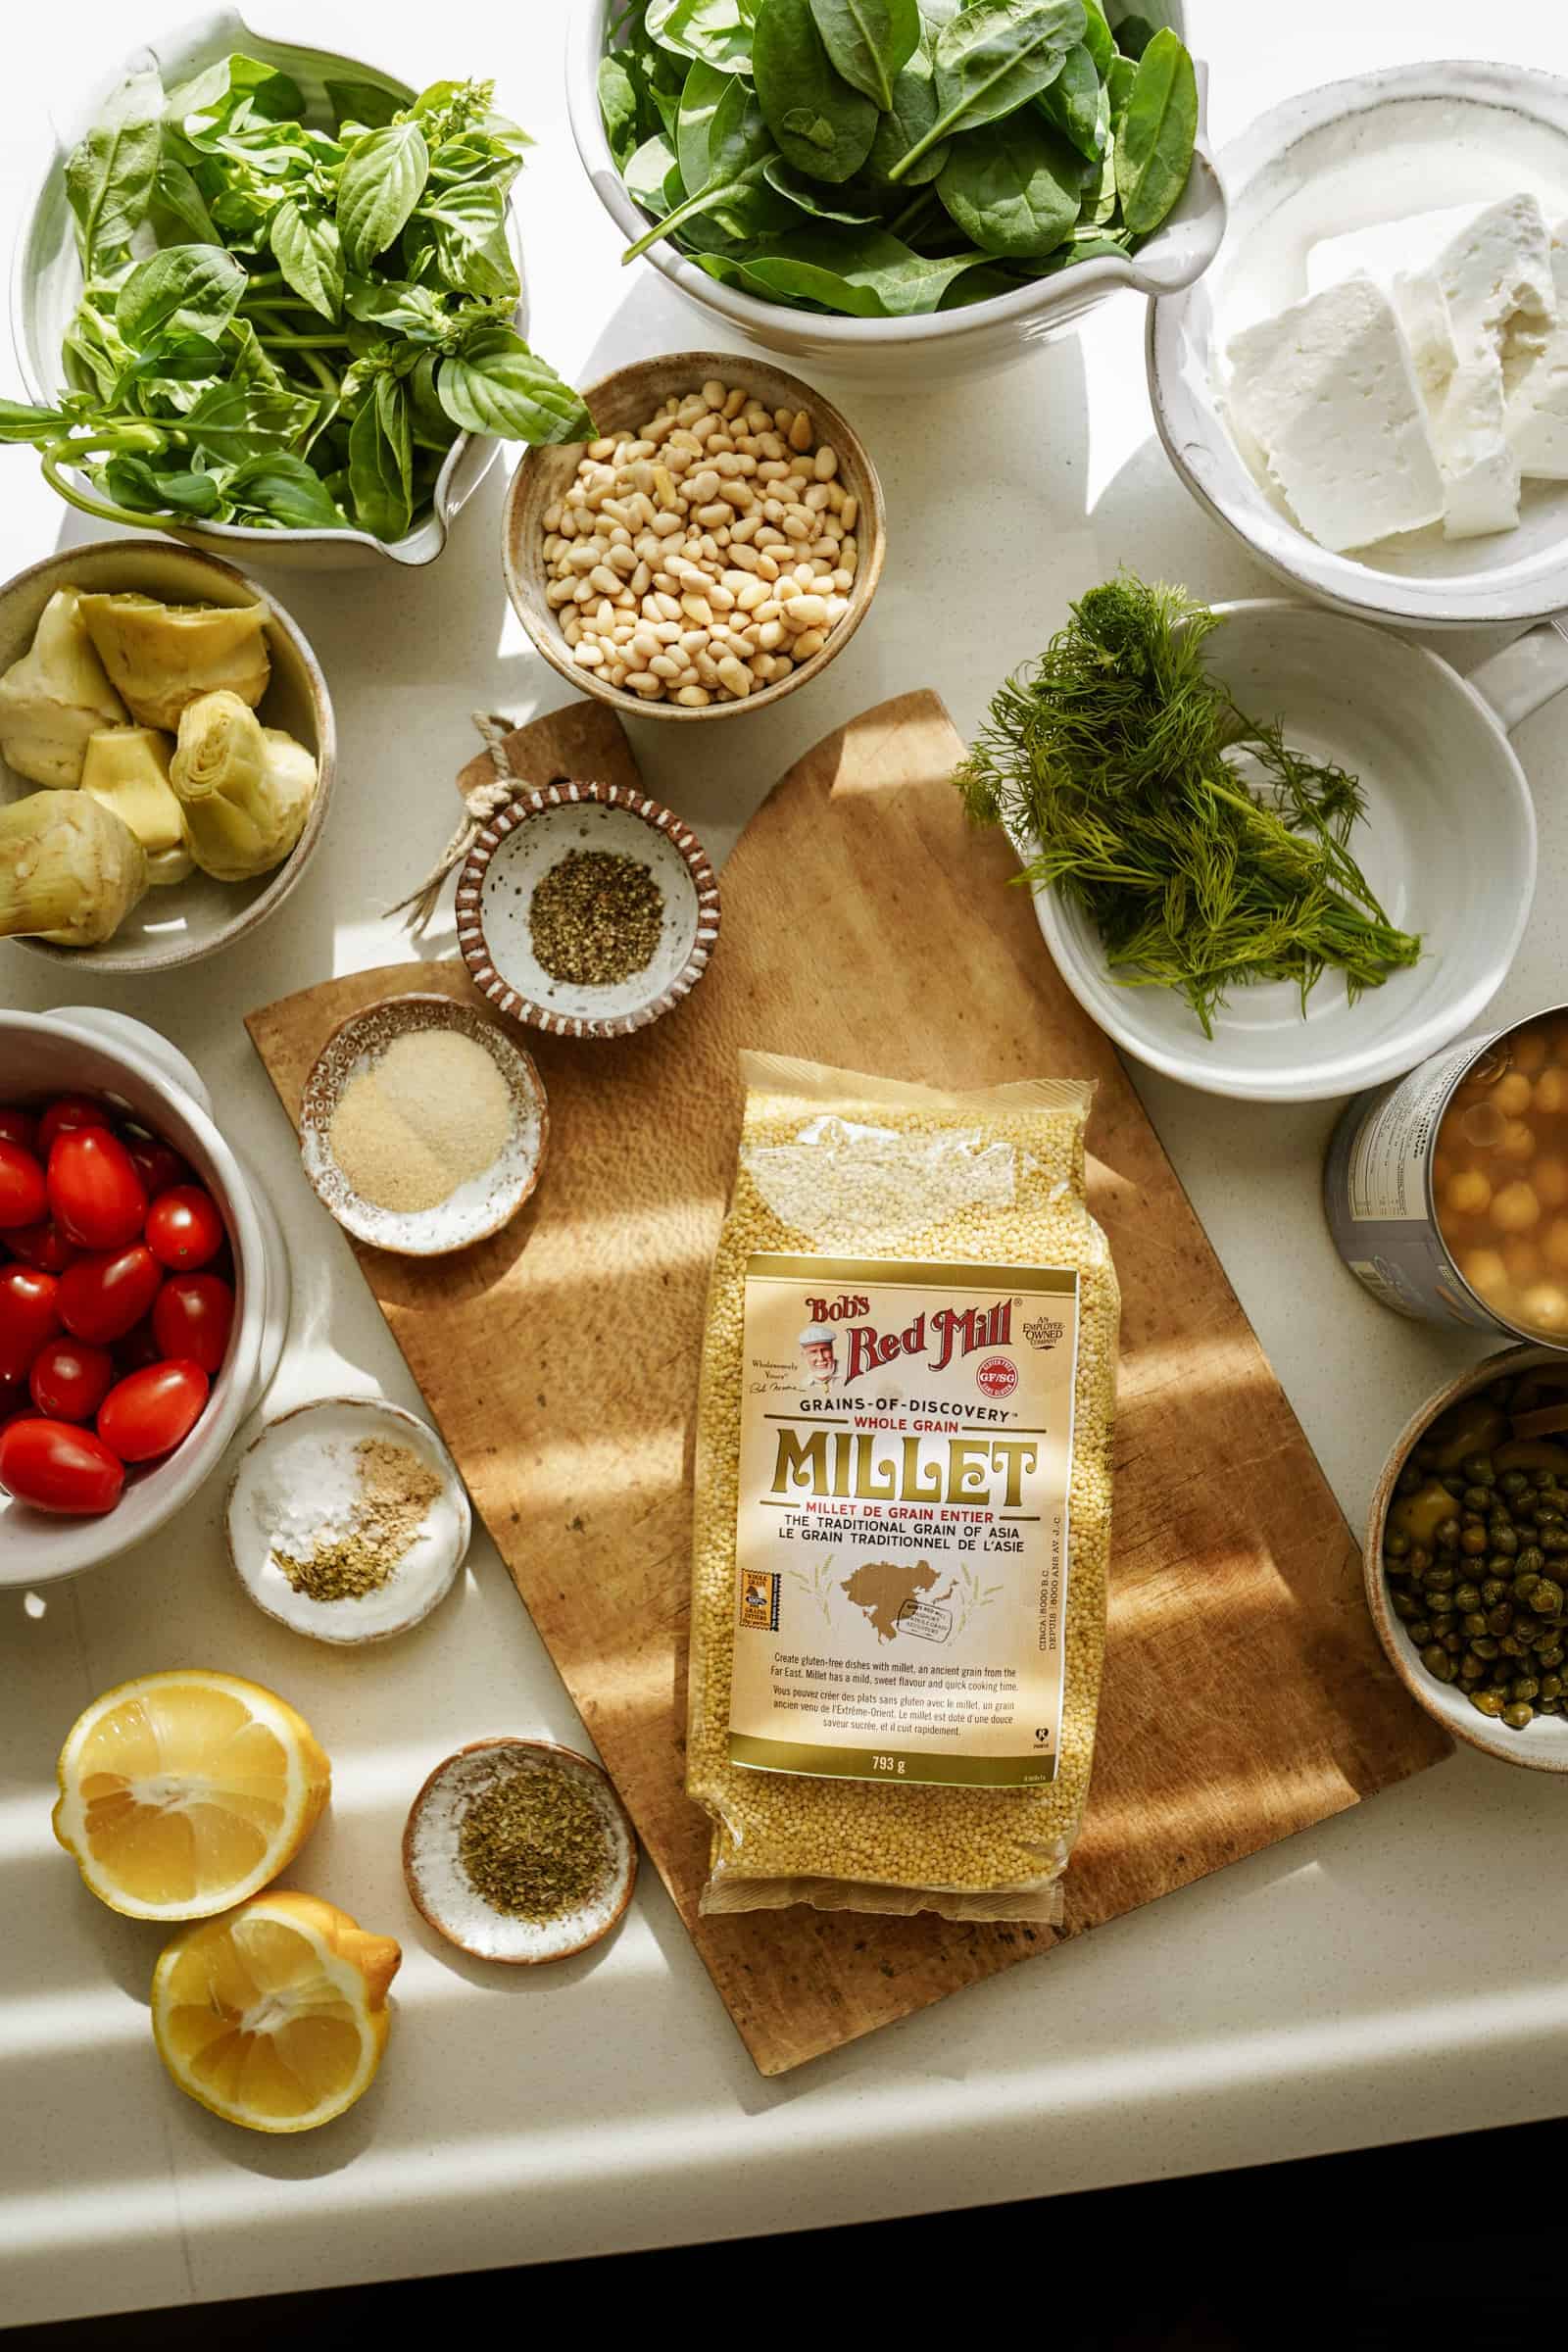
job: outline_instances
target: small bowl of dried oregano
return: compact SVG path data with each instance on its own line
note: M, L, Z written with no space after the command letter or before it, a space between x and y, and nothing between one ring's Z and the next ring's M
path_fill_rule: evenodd
M561 780L519 795L482 829L465 863L457 891L458 941L472 979L486 997L506 1015L549 1032L578 1038L622 1036L651 1024L691 992L705 971L720 926L719 891L712 864L693 832L662 806L620 786Z

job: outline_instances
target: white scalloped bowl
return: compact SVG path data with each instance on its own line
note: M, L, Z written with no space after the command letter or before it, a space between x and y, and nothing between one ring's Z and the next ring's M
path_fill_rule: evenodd
M405 104L416 94L405 81L363 60L271 39L250 27L235 10L223 9L153 35L106 74L98 73L84 97L74 101L35 178L35 192L22 219L13 256L11 297L12 339L30 400L49 406L61 387L61 340L78 303L82 281L64 180L64 155L93 121L103 101L135 66L155 59L168 87L237 50L285 71L300 83L309 105L324 106L325 79L357 79L386 91ZM363 531L257 528L224 523L147 519L147 526L244 565L255 563L322 570L358 566L382 559L417 568L441 555L451 524L501 453L497 439L464 433L452 444L437 478L430 512L402 539L385 543ZM514 212L509 204L506 230L521 274L521 256ZM526 294L514 313L517 330L526 334ZM79 472L75 477L90 497L93 487Z
M1194 497L1278 577L1346 613L1430 629L1532 620L1568 607L1568 483L1527 482L1516 530L1472 540L1445 541L1439 525L1348 555L1325 550L1300 529L1283 499L1252 472L1232 432L1225 413L1222 351L1242 327L1306 293L1305 257L1311 242L1434 207L1478 203L1533 187L1560 216L1568 213L1568 80L1527 69L1467 61L1399 67L1316 88L1266 112L1217 159L1229 192L1230 226L1221 260L1204 281L1151 305L1147 342L1149 385L1155 421L1168 456Z
M1193 284L1213 262L1225 232L1227 200L1204 140L1205 70L1199 64L1200 136L1189 184L1173 213L1133 260L1102 259L973 306L908 318L859 318L820 316L753 297L722 285L664 239L655 243L644 258L688 304L749 345L860 382L902 392L988 375L1016 363L1037 346L1071 329L1084 315L1123 287L1157 296ZM625 190L604 132L597 96L597 77L608 18L619 12L619 0L574 0L567 39L566 81L570 126L585 171L602 204L629 244L645 234L651 223ZM1187 35L1183 0L1109 0L1110 21L1135 12Z

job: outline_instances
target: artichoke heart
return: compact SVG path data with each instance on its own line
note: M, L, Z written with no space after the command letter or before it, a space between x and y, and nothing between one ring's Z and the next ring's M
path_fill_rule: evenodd
M109 940L148 888L147 860L139 840L119 815L80 790L42 790L0 808L0 936L32 935L68 947L91 947Z
M76 589L66 587L51 595L37 623L29 651L0 675L0 755L16 773L30 781L59 788L74 787L79 781L87 739L95 730L124 722L126 710L112 686L88 633Z
M182 711L170 774L181 808L188 847L198 866L218 880L243 881L270 871L290 854L304 829L318 783L318 765L310 753L282 729L263 728L243 700L233 692L222 690L202 696Z
M164 888L186 879L194 867L186 843L180 806L168 778L172 745L167 736L146 727L122 727L95 732L88 740L79 788L120 817L137 837L148 858L149 883Z
M80 601L86 626L106 671L138 723L173 732L185 708L203 695L222 688L253 709L265 693L270 672L265 629L270 612L264 603L239 608L167 605L141 594L85 594Z

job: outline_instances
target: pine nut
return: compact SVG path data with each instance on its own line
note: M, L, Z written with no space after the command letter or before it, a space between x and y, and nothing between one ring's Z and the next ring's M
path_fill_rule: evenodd
M717 677L737 697L746 697L752 690L753 681L749 669L731 653L717 663Z
M788 438L791 449L804 452L811 446L812 434L810 418L806 411L802 410L796 413L789 426Z
M821 651L826 642L825 632L818 627L804 632L795 640L794 653L796 660L803 662L814 656Z
M676 702L685 708L708 708L710 704L713 697L704 688L696 684L679 687L675 697Z

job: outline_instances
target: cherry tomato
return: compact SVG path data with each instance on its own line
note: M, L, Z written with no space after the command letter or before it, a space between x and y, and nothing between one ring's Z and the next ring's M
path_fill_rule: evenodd
M188 1164L171 1147L154 1137L130 1129L123 1137L126 1150L150 1200L169 1190L189 1184L192 1180Z
M82 1254L76 1246L68 1240L51 1218L40 1223L8 1231L5 1236L5 1243L17 1258L36 1269L58 1274Z
M0 1269L0 1381L12 1382L24 1380L40 1348L60 1332L57 1277L20 1264Z
M88 1346L68 1337L47 1342L32 1362L28 1384L30 1396L40 1414L75 1424L91 1420L116 1380L114 1359L106 1348Z
M120 1376L163 1362L166 1351L159 1346L150 1318L137 1324L125 1337L115 1344L113 1351Z
M217 1374L225 1356L234 1309L234 1293L227 1283L209 1273L172 1276L165 1281L153 1308L152 1329L163 1358L189 1358L210 1375Z
M125 1481L122 1463L104 1443L88 1431L58 1420L37 1417L13 1420L0 1435L0 1486L17 1498L52 1515L98 1516L116 1507Z
M28 1227L40 1221L45 1214L47 1200L43 1167L35 1156L20 1143L0 1136L0 1231Z
M98 1411L96 1424L99 1437L123 1463L142 1462L169 1453L188 1436L204 1409L209 1392L209 1378L198 1364L188 1359L173 1359L129 1374L111 1389Z
M136 1241L126 1248L78 1257L61 1276L59 1310L61 1322L76 1339L101 1346L122 1339L147 1314L157 1297L164 1274L146 1245Z
M146 1218L146 1242L162 1265L175 1272L188 1272L204 1266L219 1253L226 1239L222 1221L210 1195L198 1186L179 1186L156 1199Z
M35 1115L19 1107L0 1107L0 1137L21 1146L38 1157L40 1151L37 1140L38 1123Z
M124 1146L105 1129L79 1129L61 1134L49 1152L47 1181L49 1206L68 1238L90 1250L119 1250L140 1238L148 1211L148 1199Z
M88 1097L69 1095L58 1099L45 1109L38 1121L36 1147L39 1155L46 1160L58 1137L65 1132L89 1128L110 1128L112 1116L108 1107Z

